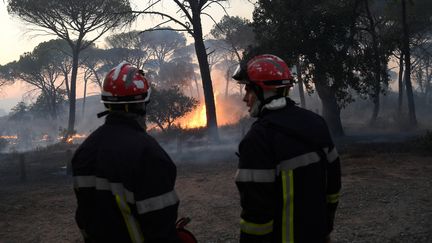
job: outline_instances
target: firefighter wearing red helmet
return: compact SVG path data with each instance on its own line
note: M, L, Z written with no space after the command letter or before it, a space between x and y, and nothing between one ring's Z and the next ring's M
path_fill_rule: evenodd
M168 155L156 141L145 131L145 120L146 106L150 99L151 89L143 71L126 62L122 62L107 74L103 84L101 99L108 111L98 113L98 117L107 115L105 123L92 133L77 149L72 160L72 165L75 195L77 199L76 222L83 235L85 242L97 243L102 242L145 242L149 243L172 242L183 242L180 237L184 238L184 228L179 235L176 223L179 200L174 189L176 174L176 167Z
M288 91L293 85L292 75L286 63L280 58L271 54L259 55L240 65L232 77L245 86L246 93L243 99L249 109L250 116L257 118L239 145L239 162L235 181L240 194L240 201L242 209L240 227L240 243L271 242L299 242L303 243L320 242L330 242L330 235L338 202L341 183L340 164L339 157L324 119L320 116L310 111L300 108L288 96Z

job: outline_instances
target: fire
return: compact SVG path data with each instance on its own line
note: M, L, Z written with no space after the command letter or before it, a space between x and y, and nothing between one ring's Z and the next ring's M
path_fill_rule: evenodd
M15 135L6 136L8 135L4 136L0 136L0 138L5 139L18 139L18 137L19 136Z
M234 101L225 99L223 95L219 95L218 96L216 92L215 99L216 112L217 118L217 122L219 126L224 125L235 124L245 112L244 106L238 106ZM197 108L191 112L186 115L186 116L179 120L178 124L185 128L192 128L205 127L207 123L206 114L206 107L203 100L197 107Z
M40 140L38 141L43 142L45 142L49 140L50 140L50 136L48 134L44 134Z
M206 108L205 104L201 103L202 104L199 104L197 108L185 117L178 122L186 128L192 128L205 127L207 122L206 115Z
M71 136L72 137L68 137L66 141L67 143L72 144L73 142L73 137Z
M87 137L87 135L83 134L75 134L71 136L70 136L66 139L66 143L72 144L74 141L75 140L79 139L83 139Z

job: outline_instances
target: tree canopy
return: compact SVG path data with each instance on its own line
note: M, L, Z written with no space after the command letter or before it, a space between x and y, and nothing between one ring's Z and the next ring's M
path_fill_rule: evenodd
M176 120L184 116L195 108L197 107L198 101L192 98L183 95L178 87L173 87L173 88L162 90L153 89L151 101L149 105L147 117L150 122L154 123L163 131L169 130L172 127Z
M104 34L111 29L119 27L128 22L132 19L130 4L128 0L96 0L92 1L76 0L65 1L57 0L36 0L32 1L22 0L8 0L8 13L16 16L23 21L33 26L39 27L42 32L55 35L67 42L70 47L72 55L72 62L69 97L69 109L68 136L74 134L76 102L76 86L80 52L85 49Z
M65 79L61 78L62 72L62 64L67 56L62 48L64 40L57 39L46 42L43 42L36 46L32 52L24 53L20 58L18 62L13 62L6 65L11 69L13 75L9 78L21 80L35 87L40 93L47 107L46 109L51 118L56 119L58 114L57 107L59 95L65 95L63 88Z

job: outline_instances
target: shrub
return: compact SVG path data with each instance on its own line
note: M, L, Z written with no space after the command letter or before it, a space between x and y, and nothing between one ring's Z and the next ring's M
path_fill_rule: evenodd
M419 137L416 142L417 142L418 145L422 150L430 152L432 151L432 131L426 131L426 133L422 136Z

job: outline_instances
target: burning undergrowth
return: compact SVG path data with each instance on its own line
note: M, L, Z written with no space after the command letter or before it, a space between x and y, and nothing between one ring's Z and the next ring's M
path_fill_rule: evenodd
M164 132L156 131L152 131L149 133L158 140L164 149L168 152L175 162L180 162L196 163L198 160L200 163L207 162L229 160L236 159L235 154L239 142L247 130L254 119L245 117L241 119L235 124L220 126L218 130L219 132L219 141L211 140L208 136L208 132L205 127L187 128L182 128L178 126Z
M215 101L217 122L219 126L230 125L235 124L243 117L247 114L246 105L242 103L241 98L238 94L226 95L218 94L216 93L215 97ZM176 123L179 126L186 129L201 127L206 127L206 107L203 100L201 100L197 108L191 112L187 114Z

